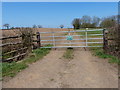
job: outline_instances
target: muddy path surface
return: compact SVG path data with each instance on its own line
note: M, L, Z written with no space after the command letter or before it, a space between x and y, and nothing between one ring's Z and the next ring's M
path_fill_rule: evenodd
M41 60L38 61L32 64L26 69L17 74L15 77L8 81L3 81L3 88L117 88L118 86L118 70L116 65L116 67L110 64L109 64L107 60L101 59L92 55L90 51L86 51L82 48L75 48L77 49L73 49L73 52L74 58L70 60L63 58L63 55L66 51L66 49L61 49L51 50L51 52Z

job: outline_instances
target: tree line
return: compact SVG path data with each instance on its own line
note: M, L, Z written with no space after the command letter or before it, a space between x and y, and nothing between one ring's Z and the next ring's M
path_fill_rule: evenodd
M102 18L96 17L98 16L91 17L87 15L83 15L85 16L82 16L82 18L75 18L72 22L72 26L73 24L74 29L87 28L105 28L114 27L118 22L119 21L120 23L120 20L118 20L118 16L119 18L120 16L116 15ZM4 29L14 29L25 28L23 27L10 27L10 24L5 24L2 26L6 28ZM42 25L35 25L35 24L31 27L34 28L43 28ZM64 28L64 24L63 26L62 24L58 27L63 28Z
M107 28L115 26L117 24L118 20L117 21L118 16L111 16L102 18L96 17L97 16L91 17L86 15L81 18L75 18L72 22L72 26L73 24L74 29L87 28Z
M10 28L10 24L6 23L8 24L4 24L3 27L6 29L16 29L25 28L25 27L11 27ZM35 23L32 27L33 28L42 28L42 25L35 25ZM26 27L27 28L31 28L30 27Z
M6 23L8 24L4 24L3 27L6 29L15 29L26 28L24 27L10 27L10 24ZM35 24L31 27L33 28L43 28L42 25L35 25ZM64 28L64 24L63 26L62 24L58 27L63 28ZM30 28L30 27L26 27L29 28Z

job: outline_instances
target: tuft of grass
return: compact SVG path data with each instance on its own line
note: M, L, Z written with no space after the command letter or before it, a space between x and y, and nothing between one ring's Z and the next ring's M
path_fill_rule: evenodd
M63 34L66 35L68 35L68 33Z
M13 77L19 72L24 69L28 67L28 65L32 63L37 61L37 60L41 59L50 52L50 49L46 48L40 48L35 50L31 53L33 54L28 55L28 57L23 60L19 62L13 62L9 63L5 62L7 63L2 63L2 67L1 65L2 69L2 74L1 72L2 76L3 77L8 76Z
M73 48L68 48L64 54L63 56L65 59L69 59L69 60L74 58L73 52Z
M28 68L28 65L24 63L19 63L13 62L11 63L3 63L2 66L3 67L2 70L2 75L3 77L6 76L14 77L16 74L17 73L26 68L27 66Z

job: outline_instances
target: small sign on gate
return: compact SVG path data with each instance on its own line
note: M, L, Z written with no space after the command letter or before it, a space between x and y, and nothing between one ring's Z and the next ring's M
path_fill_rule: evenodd
M67 38L65 39L69 40L73 40L73 36L67 36Z

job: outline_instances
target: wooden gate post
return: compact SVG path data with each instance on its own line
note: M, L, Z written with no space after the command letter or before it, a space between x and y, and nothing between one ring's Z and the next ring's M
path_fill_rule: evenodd
M104 49L105 53L108 48L108 36L107 38L108 31L105 29L103 29L103 51Z
M36 32L37 44L38 48L40 48L41 47L41 43L40 34L39 32Z

